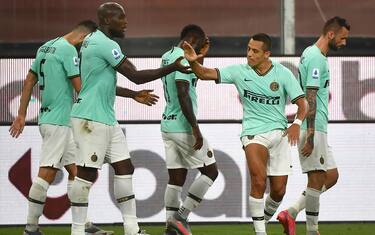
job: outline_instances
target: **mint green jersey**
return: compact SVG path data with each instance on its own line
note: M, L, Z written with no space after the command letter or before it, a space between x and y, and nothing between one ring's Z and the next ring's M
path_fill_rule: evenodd
M283 129L287 128L287 119L285 113L285 108L288 95L293 103L298 99L305 96L297 80L289 69L277 62L272 61L272 66L268 72L261 76L247 64L233 65L218 70L219 83L225 83L234 84L238 90L243 108L242 132L241 136L262 134L277 129Z
M191 132L192 130L190 123L187 120L182 112L178 97L178 94L176 85L176 81L181 81L189 83L189 95L191 99L194 112L195 116L197 112L197 104L196 87L197 79L195 74L184 74L177 71L173 72L162 78L164 93L166 104L162 117L161 124L161 131L166 132ZM162 56L162 62L161 66L166 66L173 63L175 60L181 56L184 56L184 51L178 47L174 47ZM188 65L188 63L186 60L182 60L181 64Z
M41 124L49 124L66 126L70 126L70 114L73 103L73 88L70 79L79 76L78 56L76 48L65 39L60 37L49 41L44 44L38 49L35 60L33 62L30 71L37 76L39 85L41 92L41 106L38 123Z
M77 100L73 107L71 116L73 117L95 121L109 125L114 125L118 122L115 117L114 106L116 91L117 76L116 75L116 69L126 58L123 54L118 43L112 40L99 30L97 30L86 37L82 45L80 53L82 87Z
M329 83L330 79L329 72L329 68L328 64L327 57L322 54L320 50L316 45L312 45L304 50L300 60L299 67L299 78L301 86L305 93L307 88L316 89L318 90L316 98L316 107L315 126L315 130L327 133L328 113L329 89ZM303 130L307 128L307 122L305 118L302 126Z

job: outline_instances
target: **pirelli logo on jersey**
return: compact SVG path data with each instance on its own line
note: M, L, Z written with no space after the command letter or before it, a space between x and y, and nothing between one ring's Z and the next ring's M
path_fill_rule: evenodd
M258 94L250 91L248 90L244 90L244 97L250 100L250 101L257 102L263 104L272 105L276 105L280 104L280 96L272 97L274 96L266 96L262 94Z

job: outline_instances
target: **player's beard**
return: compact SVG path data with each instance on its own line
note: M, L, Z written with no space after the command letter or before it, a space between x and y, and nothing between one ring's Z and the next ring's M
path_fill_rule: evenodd
M331 39L328 43L328 46L330 50L336 51L340 48L336 45L335 38Z
M125 37L125 33L122 31L115 30L111 30L109 31L111 36L114 37L119 38L123 38Z

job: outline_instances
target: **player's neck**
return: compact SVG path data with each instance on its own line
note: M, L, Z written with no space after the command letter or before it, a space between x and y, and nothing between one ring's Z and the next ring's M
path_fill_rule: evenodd
M98 29L107 36L107 37L112 39L113 37L110 33L108 28L107 27L99 26L99 28Z
M329 50L328 41L329 40L324 37L325 36L320 36L318 40L315 44L320 50L323 55L326 56Z
M257 73L261 75L265 74L271 69L272 65L272 61L268 59L269 60L267 60L260 64L252 68L257 71Z
M63 36L64 39L74 46L79 43L77 41L79 40L75 39L78 37L72 32L69 33Z

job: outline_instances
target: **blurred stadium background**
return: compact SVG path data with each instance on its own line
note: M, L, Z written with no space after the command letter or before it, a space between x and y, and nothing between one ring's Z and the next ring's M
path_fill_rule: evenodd
M330 55L331 91L329 137L340 172L340 179L336 187L324 194L322 201L321 221L331 223L321 225L321 234L375 234L375 203L373 199L375 186L372 181L375 177L375 29L373 26L375 6L375 0L330 0L274 0L270 1L238 0L225 1L205 0L180 1L168 0L130 0L117 2L125 6L129 24L125 39L117 39L126 55L141 69L158 67L162 53L178 43L178 36L183 26L195 22L203 27L211 39L211 49L205 62L207 66L220 67L236 63L245 63L246 49L249 36L255 33L264 32L271 35L274 43L273 55L296 74L299 57L304 48L313 43L319 35L325 19L338 15L347 19L352 26L347 47ZM12 140L8 133L9 126L17 112L23 81L38 47L47 40L65 34L78 22L85 19L96 19L96 8L105 1L91 0L74 1L70 0L13 0L0 3L0 219L0 234L19 234L26 220L27 202L25 197L37 172L41 141L36 123L39 106L39 90L35 88L29 108L27 119L29 124L20 139ZM203 132L214 148L220 170L220 175L201 206L190 218L193 223L209 223L214 225L193 227L194 234L252 234L250 226L235 223L249 223L247 197L249 190L249 181L244 157L239 140L242 112L235 88L230 86L218 86L209 82L199 82L198 87L199 117ZM133 89L153 88L161 98L156 107L144 107L125 99L116 99L116 115L126 134L133 161L137 167L135 175L135 188L140 221L147 224L162 223L164 219L163 196L167 178L164 160L164 151L158 125L164 105L162 85L159 80L146 85L136 86L119 75L118 84ZM114 202L112 191L113 172L105 165L90 195L91 205L88 213L93 221L100 224L112 224L121 222L121 217ZM41 223L45 225L67 225L71 220L68 200L66 194L66 173L62 172L48 192L48 199ZM305 185L306 178L300 171L296 150L293 151L294 173L290 178L287 193L280 210L295 200ZM47 228L46 234L68 234L68 226ZM271 234L281 234L281 227L276 224L270 226ZM162 226L146 227L154 234L161 234ZM293 116L296 108L289 104L287 111L289 117ZM294 30L282 31L289 25L294 25ZM304 224L299 224L299 233L303 234ZM303 222L305 218L302 212L297 221ZM194 172L189 175L190 182L198 173ZM120 234L121 226L112 227ZM282 19L287 19L285 26Z

